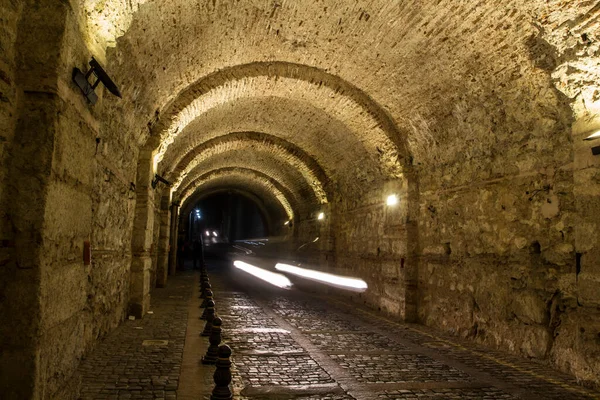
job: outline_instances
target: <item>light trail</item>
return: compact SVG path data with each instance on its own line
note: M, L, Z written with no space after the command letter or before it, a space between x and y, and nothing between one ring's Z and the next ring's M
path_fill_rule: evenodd
M308 269L306 269L282 263L277 263L275 267L278 270L302 277L318 281L327 284L339 287L364 292L368 287L367 283L361 279L345 277Z
M281 288L288 289L292 287L292 283L290 282L288 278L281 274L271 272L238 260L234 261L234 266L239 269L252 275L273 285Z

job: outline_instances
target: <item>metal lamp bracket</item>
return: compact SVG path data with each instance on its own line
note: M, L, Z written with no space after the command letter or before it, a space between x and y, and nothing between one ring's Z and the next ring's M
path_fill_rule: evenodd
M89 63L91 68L84 74L80 69L75 67L73 70L72 78L74 83L80 88L82 92L89 102L93 105L96 103L98 98L94 90L101 81L107 89L114 95L120 98L123 98L117 86L108 75L93 56ZM89 83L88 79L93 73L96 78L95 82L92 84Z

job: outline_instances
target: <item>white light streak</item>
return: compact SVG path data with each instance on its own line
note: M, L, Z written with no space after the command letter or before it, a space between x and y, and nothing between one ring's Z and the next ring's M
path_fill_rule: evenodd
M278 270L286 272L298 276L318 281L327 284L348 289L360 291L365 291L368 287L367 283L361 279L344 277L322 272L298 267L281 263L277 263L275 267Z
M281 274L271 272L257 267L238 260L234 261L235 267L248 273L273 285L278 287L287 289L292 287L292 283L290 282L288 278Z
M241 246L233 245L233 247L244 252L247 255L249 255L253 253L252 250L245 248Z
M585 138L584 140L591 140L600 138L600 130L598 130Z

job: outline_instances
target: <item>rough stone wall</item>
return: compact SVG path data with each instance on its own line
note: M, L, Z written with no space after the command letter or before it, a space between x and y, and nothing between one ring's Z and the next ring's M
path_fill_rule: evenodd
M38 384L42 379L37 361L40 354L40 344L43 331L41 317L42 303L40 299L43 256L42 242L44 233L44 217L48 187L51 185L50 172L57 129L55 118L56 113L61 107L61 102L57 95L56 72L50 69L38 75L34 64L47 62L55 64L59 61L60 49L59 43L63 33L62 17L63 11L60 7L52 8L33 14L31 19L23 19L14 11L22 11L18 4L12 3L17 8L5 15L11 22L5 26L15 29L11 32L12 42L3 34L3 43L6 47L8 56L14 59L14 72L5 77L13 82L12 95L13 106L8 108L8 115L13 117L13 122L7 121L7 128L15 127L14 134L8 133L7 147L3 147L3 154L2 209L7 211L2 220L2 239L3 245L0 294L0 315L5 322L0 329L0 342L2 346L0 361L1 392L12 398L38 398L42 392ZM57 23L49 25L46 37L40 44L48 46L46 54L24 54L22 49L33 46L32 37L24 37L24 31L36 34L36 18L58 18Z
M16 250L2 254L2 279L0 315L5 323L0 333L2 346L0 390L7 399L68 399L75 395L78 381L72 377L79 361L100 336L116 326L124 317L129 294L129 271L131 248L131 231L134 201L129 189L135 169L136 152L130 153L132 143L124 143L119 131L102 138L94 109L88 106L78 89L71 84L72 67L86 68L90 55L82 38L79 23L66 2L45 2L43 7L27 4L18 25L12 12L21 7L19 2L2 3L2 19L7 18L2 39L2 82L14 82L11 87L2 86L2 99L6 96L8 107L0 107L2 118L13 115L14 121L2 119L2 155L1 159L2 196L11 196L8 203L4 197L2 210L8 210L8 218L2 218L2 243ZM11 75L9 58L17 53L20 73ZM84 264L84 251L90 242L91 265ZM6 36L7 31L17 42L15 54ZM10 144L11 123L17 130L16 140Z
M546 74L525 61L509 86L494 80L505 78L489 76L480 95L465 96L464 91L456 90L452 112L439 114L414 125L423 135L431 135L434 129L436 138L426 153L415 159L419 166L420 184L420 208L419 227L421 256L419 275L419 315L423 322L531 357L548 358L577 374L580 379L594 381L598 378L597 363L589 338L599 334L595 309L581 304L578 277L578 251L575 240L577 225L587 218L577 214L573 169L573 143L570 130L571 114L568 101L555 88ZM454 132L469 132L468 141L461 140Z
M59 108L50 179L48 186L42 242L44 256L41 260L41 327L39 372L42 398L67 398L73 395L77 382L70 379L82 357L99 337L115 327L124 318L128 301L131 224L134 202L129 185L135 164L124 165L129 158L118 137L101 136L94 109L89 107L79 92L70 83L71 68L75 65L85 69L89 54L81 37L78 21L66 10L64 43L70 47L62 51L63 59L58 67L61 104ZM84 259L85 242L90 242L91 264L85 266Z
M34 343L21 336L21 332L31 332L36 329L35 323L39 306L34 296L27 296L28 290L35 290L35 283L31 282L37 280L37 273L28 271L20 271L16 262L16 237L10 215L12 209L10 199L11 193L7 179L11 168L11 155L15 154L12 148L17 122L19 97L17 77L17 50L16 46L19 22L22 6L19 1L0 1L0 319L11 323L4 323L0 328L0 341L4 343L0 357L0 391L9 388L12 382L19 382L23 395L31 392L30 381L34 380L33 349ZM21 318L13 319L22 309L27 310L31 315L31 322ZM15 297L23 297L19 303L8 300Z
M161 200L159 218L157 219L159 222L159 236L157 239L157 252L156 287L165 287L167 283L168 267L168 260L170 236L170 232L171 228L170 201L169 195L162 195Z
M407 247L407 235L406 226L407 218L406 185L399 181L392 181L381 187L376 187L360 198L342 198L334 204L332 233L334 237L335 263L336 271L343 275L359 277L367 282L369 289L355 299L380 310L405 318L406 285ZM386 206L387 195L396 194L400 202L393 206Z
M13 140L16 121L16 113L18 99L15 73L16 55L15 43L17 39L18 21L22 7L21 2L5 0L0 3L0 123L0 182L4 182L9 168L9 149ZM10 229L4 222L8 221L7 208L3 206L0 210L0 238L7 240L11 237ZM0 244L0 266L3 262L7 258L6 251L8 243ZM6 190L0 190L0 204L4 205L6 200Z
M590 147L599 145L597 141L583 142L583 138L600 128L600 102L598 82L600 78L599 48L600 8L597 4L582 2L552 2L536 16L544 26L543 37L552 47L552 65L556 67L551 74L556 86L569 99L575 120L572 128L573 152L572 174L574 203L570 211L573 230L572 235L576 261L570 260L571 268L575 275L575 281L570 291L561 291L554 307L555 321L561 323L555 330L555 341L550 353L552 360L564 370L576 371L579 378L585 381L594 381L598 384L600 373L598 350L600 334L599 292L600 274L596 261L600 255L600 244L597 239L600 228L600 217L594 211L599 204L600 189L598 182L600 160L590 152Z

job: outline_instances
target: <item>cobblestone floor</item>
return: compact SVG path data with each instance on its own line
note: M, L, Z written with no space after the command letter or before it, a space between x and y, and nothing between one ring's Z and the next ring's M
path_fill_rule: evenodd
M85 400L116 399L156 399L175 400L177 391L187 322L188 303L196 285L196 275L190 271L174 277L167 288L155 290L152 294L152 311L140 320L128 320L100 342L90 356L82 362L78 372L82 379L80 399Z
M487 349L419 325L399 323L357 306L331 298L271 287L224 265L214 263L209 269L217 313L223 320L223 340L233 348L233 388L237 400L279 399L313 400L444 399L562 399L600 399L600 393L579 386L571 377L550 369L545 365ZM141 321L127 321L107 338L81 366L83 380L82 399L175 399L184 344L188 305L199 300L193 291L198 285L198 274L184 273L171 280L169 288L156 291L152 300L154 314L149 315ZM143 340L168 340L168 344L160 346L144 346ZM198 365L208 374L212 374L214 367ZM209 387L204 393L199 399L208 399Z
M383 399L562 399L600 399L600 393L580 387L571 377L555 371L544 365L480 347L470 342L462 341L420 325L401 324L365 309L332 298L269 287L240 272L226 269L211 274L218 312L225 315L223 328L233 330L226 337L234 352L236 397L249 400L268 399L356 399L360 400ZM249 336L242 332L259 326L268 329Z

